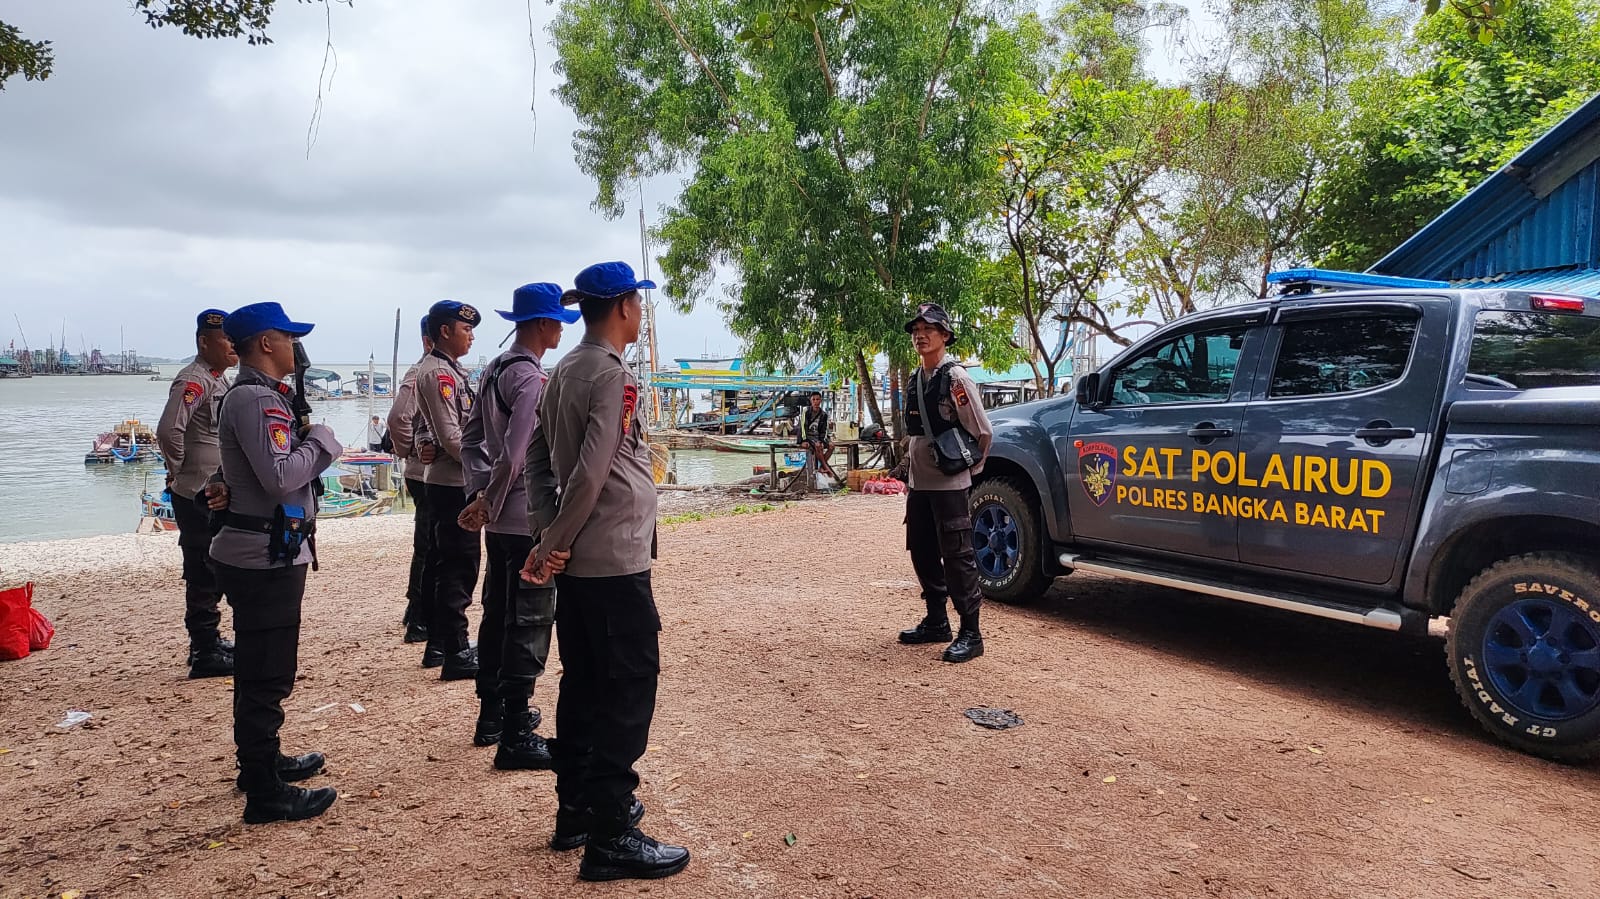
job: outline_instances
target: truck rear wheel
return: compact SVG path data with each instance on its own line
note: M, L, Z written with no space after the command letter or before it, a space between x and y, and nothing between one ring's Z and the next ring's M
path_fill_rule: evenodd
M1501 740L1530 753L1563 761L1582 761L1600 756L1600 574L1592 564L1572 554L1536 553L1508 558L1485 569L1461 592L1451 617L1447 650L1452 679L1461 698L1474 717Z
M1025 487L1013 478L984 479L974 486L969 499L969 510L973 528L972 537L981 589L986 598L1005 603L1023 603L1038 599L1048 588L1052 579L1045 575L1042 565L1043 543L1039 512Z

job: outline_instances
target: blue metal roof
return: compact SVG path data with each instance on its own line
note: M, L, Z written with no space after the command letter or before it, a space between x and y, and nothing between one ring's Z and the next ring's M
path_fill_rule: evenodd
M1453 286L1465 288L1489 288L1543 291L1587 296L1600 298L1600 269L1590 268L1578 268L1529 273L1486 279L1476 279L1462 282Z
M1600 268L1600 128L1600 95L1596 95L1371 268L1371 272L1457 281L1564 267Z

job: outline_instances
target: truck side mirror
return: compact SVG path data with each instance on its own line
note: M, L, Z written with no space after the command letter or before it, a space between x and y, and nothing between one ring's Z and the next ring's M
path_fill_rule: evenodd
M1092 372L1081 377L1078 381L1076 387L1076 397L1079 404L1083 406L1092 407L1098 405L1101 391L1101 375L1097 372Z

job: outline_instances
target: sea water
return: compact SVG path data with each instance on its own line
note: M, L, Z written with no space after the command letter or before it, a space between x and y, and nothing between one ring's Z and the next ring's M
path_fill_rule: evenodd
M138 524L142 492L160 493L165 483L160 462L86 465L83 461L96 437L126 419L136 418L154 430L166 401L171 379L182 365L160 365L158 382L145 375L55 376L0 380L0 543L67 538L134 531ZM767 456L690 450L673 453L672 466L679 484L731 483L751 476L752 465L766 464ZM386 420L390 398L313 401L314 420L329 425L346 447L365 447L370 439L366 426L371 414ZM366 369L366 362L321 365L350 376Z

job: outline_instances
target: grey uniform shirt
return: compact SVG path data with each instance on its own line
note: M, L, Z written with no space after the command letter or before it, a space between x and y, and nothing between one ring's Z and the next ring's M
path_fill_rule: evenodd
M577 577L606 577L636 574L650 569L657 503L649 446L645 440L637 383L618 350L603 339L586 334L582 342L559 362L546 385L535 430L529 445L524 473L532 535L545 550L571 552L564 574Z
M241 364L239 377L222 402L218 433L221 456L221 474L229 492L229 513L270 519L279 505L303 507L308 521L316 517L312 484L339 456L343 448L327 425L312 425L305 439L297 437L290 403L291 391L286 385L253 368ZM227 525L213 538L210 553L214 561L240 568L261 569L276 567L269 559L269 534ZM290 564L306 564L311 560L308 548L303 545Z
M431 441L431 436L421 415L416 390L417 373L423 359L410 367L403 377L386 420L393 447L393 453L403 461L403 477L420 481L425 471L425 465L421 460L418 448L422 443Z
M474 404L474 391L464 370L453 360L436 351L423 358L417 369L415 389L422 418L427 426L436 449L434 460L426 466L422 480L429 485L464 486L465 480L462 458L462 443L463 429Z
M992 436L992 427L982 406L978 387L963 367L958 364L949 366L950 388L947 394L938 400L939 413L947 420L955 421L977 440L981 451L986 455ZM972 476L983 471L982 460L971 469L950 476L939 470L934 460L933 439L930 435L908 437L909 488L923 491L966 490L972 486ZM919 367L906 392L905 408L914 408L915 399L910 390L922 389L923 378L928 377L927 371ZM930 428L932 423L924 422L924 428Z
M157 441L169 472L173 476L172 489L175 495L192 500L200 493L221 464L218 442L218 411L223 394L230 385L221 372L214 372L199 358L179 372L171 385L168 398L156 430Z
M538 418L538 408L548 377L539 359L525 348L515 344L487 367L479 383L478 398L464 431L463 443L467 493L470 497L482 491L486 501L488 523L485 530L495 533L529 535L526 490L523 477L526 455ZM502 399L510 411L509 416L501 407Z

